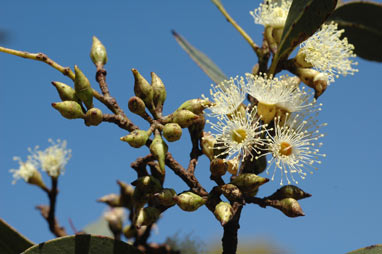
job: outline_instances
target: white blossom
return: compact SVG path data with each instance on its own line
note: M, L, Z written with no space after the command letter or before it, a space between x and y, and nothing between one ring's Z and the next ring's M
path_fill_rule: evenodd
M30 158L25 162L22 161L20 157L14 157L13 159L19 163L19 168L17 169L11 169L10 172L13 173L13 177L14 179L12 183L13 184L15 184L17 180L21 178L26 182L28 182L30 178L34 176L38 171L35 165L31 162Z
M262 25L265 27L281 28L284 27L292 1L293 0L267 0L262 3L261 2L259 7L253 11L250 11L250 13L254 18L254 23Z

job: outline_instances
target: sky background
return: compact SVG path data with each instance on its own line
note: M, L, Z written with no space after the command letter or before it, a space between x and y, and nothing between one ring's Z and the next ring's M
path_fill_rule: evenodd
M243 75L251 70L257 59L250 47L209 1L94 1L17 1L3 0L0 12L0 29L7 33L7 40L0 42L2 46L33 52L43 52L63 66L79 66L96 88L95 68L89 57L92 36L96 35L107 48L109 61L106 67L108 74L107 79L111 93L132 120L142 128L149 126L127 111L127 101L133 94L133 76L130 69L135 68L150 81L150 72L155 72L167 86L167 98L164 113L169 114L185 101L208 93L211 81L177 44L170 32L173 28L195 46L204 52L229 76ZM380 98L381 93L380 64L357 59L359 71L354 76L342 77L332 84L319 100L324 104L319 120L329 123L323 131L326 135L322 152L328 154L317 172L299 183L299 187L314 196L300 202L306 217L288 218L274 208L264 209L254 205L246 206L242 214L238 239L266 239L290 253L302 254L341 253L381 242L382 206L380 185L382 172L380 164L382 137L379 133L382 124ZM118 139L128 133L112 124L104 123L97 127L86 127L81 120L66 120L50 104L60 100L50 81L59 81L71 84L70 80L46 64L0 53L0 217L36 243L54 238L40 214L34 206L49 203L46 195L37 188L20 181L13 185L9 169L19 167L12 157L19 156L26 160L27 148L39 145L44 149L49 146L48 139L65 139L72 150L72 158L69 162L64 176L60 177L57 216L61 224L72 234L68 221L70 217L79 230L100 216L107 206L94 201L105 194L118 192L117 179L132 182L136 175L129 165L136 157L148 154L147 148L134 149ZM160 234L152 235L151 240L161 242L177 232L191 233L207 243L221 238L223 232L221 226L205 206L192 213L183 212L176 206L167 211L158 224ZM249 11L258 7L259 1L222 1L234 19L259 43L263 26L255 25ZM169 151L186 167L191 146L186 130L181 140L170 145ZM209 179L209 160L202 156L195 174L208 191L213 186ZM165 186L174 188L179 193L188 187L168 169ZM259 192L260 197L272 194L279 186L279 178L274 182L267 183ZM100 103L94 105L108 112Z

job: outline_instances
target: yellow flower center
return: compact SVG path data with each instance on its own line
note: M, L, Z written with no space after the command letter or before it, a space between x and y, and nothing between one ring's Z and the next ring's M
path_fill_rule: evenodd
M238 143L241 143L246 139L247 135L246 130L244 129L237 129L232 131L232 140L233 140Z
M280 148L279 153L283 155L288 156L292 154L292 147L289 143L285 142L283 142L280 144Z

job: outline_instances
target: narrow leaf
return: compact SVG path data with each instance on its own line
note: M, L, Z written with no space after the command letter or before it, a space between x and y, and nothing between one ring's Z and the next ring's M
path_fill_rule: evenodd
M348 41L355 46L355 52L358 56L368 60L382 62L382 4L367 2L353 2L344 4L337 8L333 14L328 18L339 24L339 28L345 30L343 36L348 38Z
M199 50L194 47L187 41L181 36L173 30L172 33L178 43L195 62L207 75L211 80L217 84L223 81L228 79L225 74L221 71L219 67L203 53Z
M354 251L352 251L346 254L378 254L382 253L382 245L380 244L376 244L378 245L374 245L363 248L358 249Z
M6 222L1 219L0 220L0 253L5 254L12 254L19 253L34 245L35 244L22 235L12 227L6 223Z

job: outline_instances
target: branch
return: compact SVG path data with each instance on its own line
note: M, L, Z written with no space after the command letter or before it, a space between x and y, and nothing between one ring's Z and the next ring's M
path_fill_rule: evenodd
M103 121L108 122L110 122L116 124L121 128L131 132L132 131L136 129L138 129L138 127L131 122L128 118L121 115L111 114L103 114Z
M138 178L140 177L147 176L148 174L146 167L148 163L156 159L155 158L152 154L149 154L148 156L142 157L137 158L134 162L132 162L130 166L137 172Z
M243 205L238 203L239 202L234 202L233 205L234 215L232 219L226 224L224 226L224 232L222 240L223 250L223 254L235 254L237 249L238 240L237 235L238 230L240 227L239 222Z

